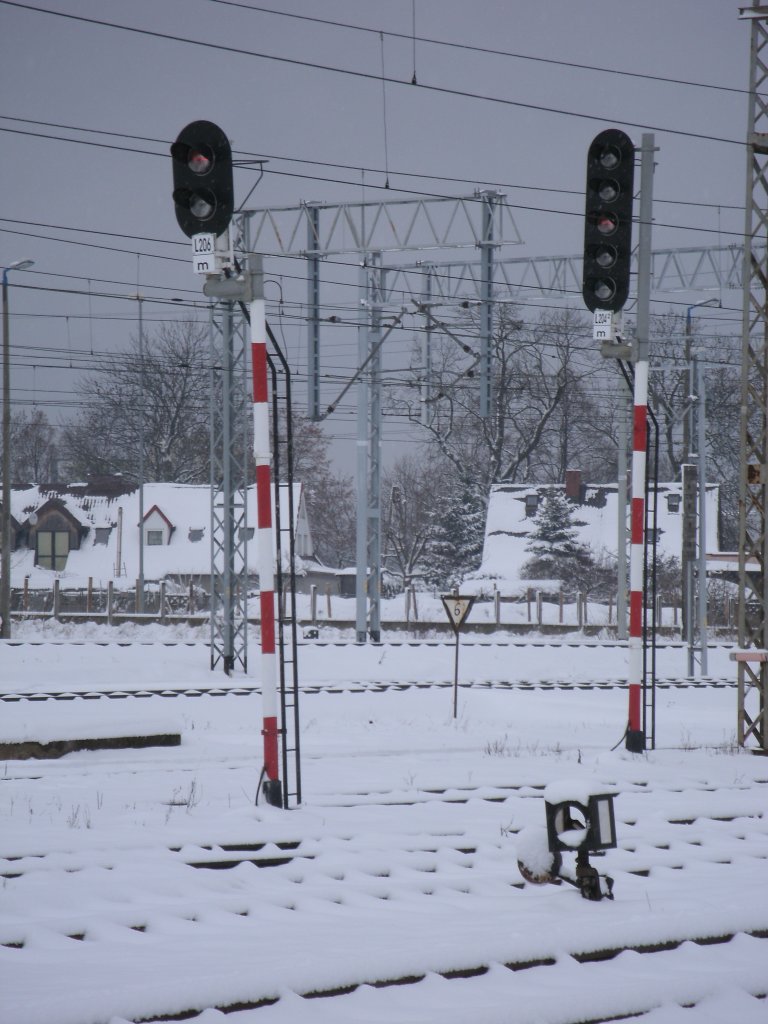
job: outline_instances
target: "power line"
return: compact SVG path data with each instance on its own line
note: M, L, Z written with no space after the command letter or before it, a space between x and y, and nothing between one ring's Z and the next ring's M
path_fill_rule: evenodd
M361 32L432 45L493 56L499 56L549 65L670 84L748 95L748 90L742 88L651 74L561 60L434 38L390 30L374 29L365 26L247 4L239 0L208 0L211 2L251 11Z
M559 188L537 185L472 179L397 169L390 169L389 175L460 184L543 192L583 197L583 190ZM240 158L252 158L267 161L271 160L374 174L384 176L386 172L383 168L266 153L256 154L248 151L238 150ZM0 120L4 120L85 133L102 135L168 147L168 141L126 133L4 115L0 115ZM52 141L71 142L168 159L168 153L117 146L84 140L6 128L0 126L0 130ZM655 197L655 202L673 205L743 212L743 205L660 198ZM367 183L365 188L440 198L450 198L436 193L425 193L397 187ZM312 177L312 180L334 184L346 184L359 186L359 182L353 182L323 177ZM311 177L272 169L268 173L284 176Z
M139 297L134 293L124 294L112 292L19 283L14 285L14 289L26 291L39 291L83 297L132 302L139 302ZM141 302L156 305L207 310L213 304L203 299L199 302L147 295L141 297ZM511 304L536 311L547 310L561 310L563 306L537 302L528 302L524 299L519 298L511 300L497 298L495 302L506 305ZM662 299L653 299L655 305L687 307L688 303L682 300ZM357 319L334 321L334 326L358 328L363 322ZM322 310L356 310L356 306L340 306L338 302L321 305ZM284 313L285 319L305 323L309 320L309 316ZM332 281L333 287L347 287L357 289L359 286L353 282ZM400 330L404 332L419 332L421 328L401 326ZM304 303L290 302L283 302L283 306L291 305L303 308ZM580 292L575 290L569 293L575 299L580 298ZM719 322L729 318L721 316L708 318ZM81 318L98 319L100 317L87 317L83 313ZM522 286L529 287L533 291L538 291L537 286ZM65 320L69 314L64 313L59 316ZM417 315L418 311L415 307L412 315ZM454 307L457 303L446 303ZM400 298L406 298L404 291ZM738 312L734 307L731 312Z
M605 120L604 116L574 111L442 86L405 82L393 77L292 58L156 31L34 6L14 0L0 0L0 4L73 21L126 32L136 35L164 40L242 56L255 57L264 60L349 76L357 79L402 86L430 93L499 104L505 106L600 122ZM746 141L717 136L680 129L667 128L642 122L624 121L625 126L656 132L665 132L683 137L743 147L747 145Z
M134 249L129 249L89 242L79 239L60 238L11 228L2 228L6 234L13 234L22 237L37 239L84 247L128 255L139 255L143 258L165 260L180 263L189 263L185 258L144 252L138 252ZM91 234L111 234L118 238L123 236L117 233L95 231ZM57 230L80 230L75 228L61 227ZM20 221L16 223L28 223L33 224L33 222ZM177 244L168 242L164 244ZM5 218L0 218L1 222Z

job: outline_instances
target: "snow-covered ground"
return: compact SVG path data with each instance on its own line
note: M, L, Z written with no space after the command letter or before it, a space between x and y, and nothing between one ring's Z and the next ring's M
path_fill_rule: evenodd
M261 766L260 695L0 701L0 741L175 732L181 735L180 747L76 752L59 759L0 762L0 1021L4 1024L114 1024L188 1013L201 1024L399 1024L551 1024L641 1015L646 1024L755 1024L768 1016L768 760L735 749L736 693L732 686L663 686L657 691L657 748L642 755L628 755L620 741L627 716L623 648L591 642L507 644L501 637L462 643L458 717L453 719L453 644L301 644L300 657L303 805L289 812L253 803ZM258 686L258 646L252 643L248 677L212 673L201 633L170 633L153 627L115 630L49 626L41 643L0 644L0 694ZM573 887L524 884L517 865L516 841L522 828L544 824L544 786L564 781L614 792L619 847L593 863L615 880L614 901L586 902ZM684 677L686 653L677 645L659 652L659 679ZM735 679L727 649L710 649L710 677ZM41 639L29 625L19 632L25 641Z

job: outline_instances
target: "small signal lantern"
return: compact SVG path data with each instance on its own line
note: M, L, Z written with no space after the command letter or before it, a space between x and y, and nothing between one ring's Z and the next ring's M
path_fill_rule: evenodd
M229 140L221 128L210 121L200 120L191 123L184 128L171 146L174 185L173 196L177 220L183 232L189 237L205 232L219 236L227 230L234 211L234 191L231 148Z
M635 153L633 142L620 129L607 129L595 137L588 150L582 292L585 304L590 311L601 309L615 312L623 308L629 296L632 235L633 190Z

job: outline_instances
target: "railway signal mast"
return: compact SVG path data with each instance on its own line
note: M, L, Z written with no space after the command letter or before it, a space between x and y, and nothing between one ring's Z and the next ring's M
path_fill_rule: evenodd
M223 335L231 342L234 303L249 304L249 313L253 391L254 457L256 467L257 561L260 588L261 660L264 758L263 765L263 792L268 803L282 807L284 803L279 773L278 670L276 651L275 575L269 411L267 332L260 257L255 257L249 274L233 276L235 267L228 229L235 210L231 143L221 128L210 121L199 120L186 125L172 145L175 216L182 230L192 241L193 271L206 277L203 293L224 302ZM222 464L223 485L224 583L221 594L225 605L223 655L225 672L234 668L235 650L233 635L238 629L233 610L236 534L245 535L245 496L238 514L232 483L231 442L225 440ZM230 439L236 410L228 380L224 388L224 419ZM248 617L242 614L239 626L244 647ZM231 344L225 344L224 361L231 370ZM241 554L244 575L248 577L244 544ZM212 632L214 616L212 585ZM216 519L216 500L212 516ZM212 660L216 645L212 641Z
M594 338L604 342L603 353L625 359L630 353L626 345L622 344L620 314L629 297L633 218L635 145L622 130L611 128L603 131L594 138L588 150L582 292L585 304L594 315ZM650 287L651 216L653 163L653 135L643 135L637 310L637 342L633 353L634 371L632 482L630 528L630 623L628 645L629 712L625 740L626 749L632 752L643 752L646 741L642 710L645 517L645 493L647 446L648 362L648 330Z

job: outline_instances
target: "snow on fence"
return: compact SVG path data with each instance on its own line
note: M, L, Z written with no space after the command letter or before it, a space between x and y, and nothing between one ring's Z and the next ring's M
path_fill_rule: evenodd
M204 590L190 582L186 589L163 580L156 583L144 583L143 612L137 611L142 605L139 580L133 589L116 588L111 580L104 586L89 579L86 587L72 588L63 586L57 577L50 588L31 588L26 579L23 589L13 589L11 596L11 609L14 617L43 618L48 617L59 619L70 617L104 619L109 623L121 618L139 618L162 622L174 618L207 618L210 609L209 596Z
M170 581L147 582L144 589L143 612L139 613L139 581L131 588L116 588L110 580L105 586L89 580L86 587L66 587L61 579L54 579L51 588L33 588L28 585L13 591L11 607L15 618L87 618L111 623L121 620L169 622L175 620L201 623L207 621L210 609L209 594L199 584ZM615 628L617 620L615 596L595 601L586 593L550 592L529 588L521 594L507 596L498 591L486 598L478 598L467 627L487 631L498 628L522 631ZM449 628L439 593L408 587L403 593L381 600L382 621L391 628L420 630ZM309 594L297 595L298 614L302 626L332 625L343 628L355 622L355 600L312 585ZM708 625L726 635L737 628L737 601L731 594L712 593L710 600ZM657 598L656 622L673 635L682 631L682 615L679 607L667 604ZM258 591L249 596L249 620L259 621Z

